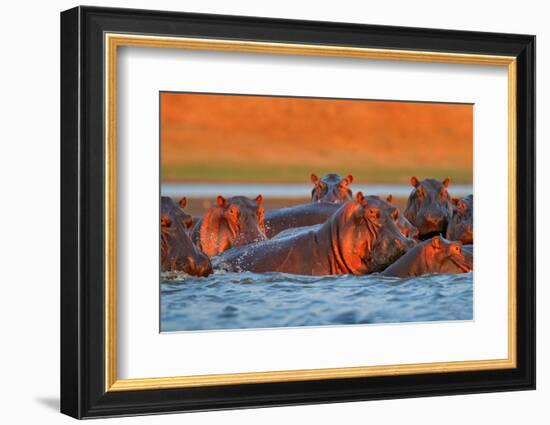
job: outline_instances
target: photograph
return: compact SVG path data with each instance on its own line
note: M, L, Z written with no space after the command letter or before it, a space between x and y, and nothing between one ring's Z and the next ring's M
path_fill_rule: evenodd
M160 332L282 328L473 320L474 286L473 244L474 200L473 171L473 104L377 99L353 99L259 95L235 93L160 92L160 217L159 230L160 274Z
M488 12L454 11L443 19L393 6L385 17L336 5L330 14L316 16L295 2L278 15L243 9L158 10L81 6L65 9L50 31L61 59L56 84L39 84L47 90L60 86L60 120L35 116L60 132L61 149L49 149L58 162L43 153L44 137L37 137L38 152L23 143L25 157L55 171L60 189L60 261L49 261L60 274L60 291L45 291L57 298L32 297L35 304L59 311L54 334L32 331L40 321L30 320L28 334L59 342L44 370L54 381L34 372L40 386L55 382L61 413L79 419L193 412L218 418L220 410L255 409L239 414L239 420L273 407L337 403L347 409L370 400L368 418L386 418L404 398L421 407L413 417L425 418L425 402L467 400L473 408L440 407L440 412L476 412L488 402L504 417L520 423L526 411L538 412L534 403L512 410L529 398L540 404L537 382L537 318L536 257L536 211L536 63L537 25L525 26L516 9L499 13L507 19L495 23ZM19 140L22 129L45 129L44 125L30 125L27 112L10 140ZM26 112L29 104L18 84L14 93ZM17 189L38 187L37 197L47 193L35 183L8 185ZM14 177L27 174L10 155ZM53 237L21 238L17 240L51 243ZM21 305L8 316L21 318ZM17 307L15 294L6 298ZM51 101L51 93L36 98Z

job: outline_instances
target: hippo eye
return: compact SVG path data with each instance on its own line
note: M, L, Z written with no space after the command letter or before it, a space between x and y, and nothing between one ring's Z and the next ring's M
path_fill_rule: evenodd
M379 218L380 215L378 209L374 208L371 208L369 211L369 212L371 216L371 217L375 218Z

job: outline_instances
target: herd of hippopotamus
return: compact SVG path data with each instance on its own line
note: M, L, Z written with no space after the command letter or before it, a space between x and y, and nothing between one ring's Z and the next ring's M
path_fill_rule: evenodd
M161 268L163 272L181 271L194 276L207 276L215 270L235 272L249 271L258 273L279 272L306 275L364 274L377 273L387 276L405 277L436 273L465 273L473 270L473 195L460 199L452 198L448 191L449 179L442 180L411 178L412 189L403 213L393 204L391 194L385 199L375 196L366 196L359 191L354 197L350 188L354 178L350 175L344 178L336 174L329 174L321 178L311 175L313 186L310 203L264 211L261 194L254 199L241 196L226 198L218 196L216 202L201 218L194 218L185 212L186 198L177 203L169 197L161 197Z

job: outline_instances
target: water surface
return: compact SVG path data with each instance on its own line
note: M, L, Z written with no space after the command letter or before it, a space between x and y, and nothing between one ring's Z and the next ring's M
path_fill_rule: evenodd
M213 197L220 195L227 197L238 195L250 197L255 197L261 193L264 197L283 198L301 198L310 196L313 185L309 184L247 183L171 183L163 182L161 186L161 194L164 196L176 197L181 196L206 198ZM411 185L395 184L359 184L353 183L352 188L354 192L362 191L364 194L384 196L391 194L396 197L408 197L412 189ZM472 185L452 184L449 190L454 197L462 197L472 193Z
M472 273L453 275L431 275L405 279L384 277L379 275L355 276L348 275L316 277L276 273L257 274L248 272L242 273L229 273L218 272L206 278L197 278L175 274L163 274L160 287L161 295L161 332L179 331L336 325L412 322L473 320L473 284Z

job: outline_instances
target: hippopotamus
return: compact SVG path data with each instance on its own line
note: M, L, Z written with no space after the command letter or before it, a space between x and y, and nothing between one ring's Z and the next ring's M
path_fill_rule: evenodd
M392 202L394 197L390 194L384 199L377 197L371 197L374 198L378 198L380 201L380 208L384 208L388 214L390 214L394 219L398 227L404 236L412 238L418 241L419 235L418 230L400 211Z
M457 200L454 206L452 217L448 225L446 236L449 240L461 241L464 244L473 244L473 195L469 195L461 199Z
M352 200L352 192L349 188L349 186L353 181L353 177L351 174L344 178L343 178L337 174L330 174L326 175L319 179L315 174L311 174L311 180L314 185L311 196L311 202L326 202L340 204L349 200Z
M183 210L187 203L186 197L182 197L177 205L171 197L161 196L161 214L167 214L170 218L172 222L176 221L182 224L184 228L188 231L192 227L193 223L193 218Z
M435 236L430 239L422 242L417 245L400 258L381 273L383 276L406 277L437 273L452 274L464 273L472 270L472 266L466 259L462 252L462 243L449 241L440 236Z
M340 208L341 204L325 202L302 204L294 206L267 211L265 214L265 224L266 236L270 238L287 229L314 225L324 223L330 217Z
M393 218L397 226L403 235L418 241L418 231L404 216L395 205L391 203L393 199L392 195L388 195L385 200L377 196L367 196L370 205L373 205L380 209L383 209L389 216ZM321 224L310 226L306 226L289 228L282 231L275 236L277 239L304 232L321 226Z
M191 275L204 277L212 273L212 266L209 258L195 247L181 222L172 219L169 213L165 212L161 214L161 230L160 234L161 244L161 271L165 272L172 271L182 271Z
M403 236L392 218L375 206L359 192L354 200L345 203L323 224L312 229L282 238L272 239L250 245L229 250L212 259L214 267L229 271L278 272L306 275L324 275L347 274L362 275L382 270L402 255L416 243L412 240Z
M404 213L405 217L418 229L420 239L425 240L437 235L446 233L447 226L452 216L452 205L451 198L447 190L449 185L450 179L446 178L442 181L431 179L425 179L420 182L414 175L410 181L414 188L409 196Z
M258 195L254 200L243 196L235 196L227 199L222 196L217 196L217 205L210 208L195 226L192 233L193 240L201 251L210 256L217 255L230 248L244 245L266 239L264 223L264 210L262 206L262 195Z

